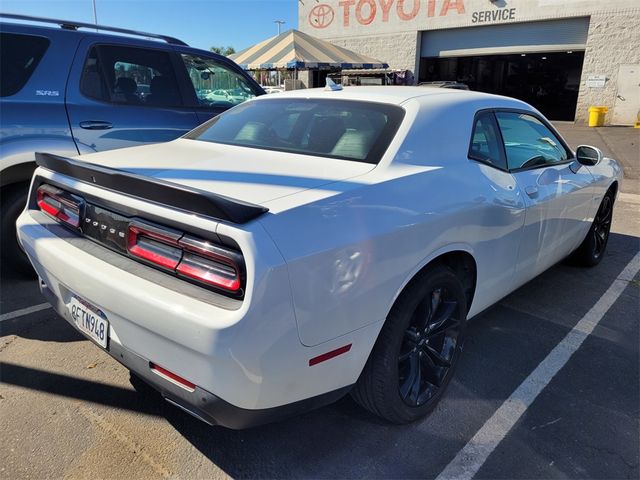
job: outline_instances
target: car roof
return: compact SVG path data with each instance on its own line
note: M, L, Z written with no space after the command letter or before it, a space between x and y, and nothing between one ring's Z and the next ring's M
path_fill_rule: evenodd
M479 92L453 89L448 89L430 86L349 86L339 90L327 90L320 88L296 90L279 93L275 96L264 96L257 100L265 100L277 98L303 98L336 99L354 100L385 103L400 105L412 99L418 99L425 101L437 98L439 104L458 104L470 102L494 100L502 105L512 102L514 107L522 106L523 102L507 97Z
M158 35L156 39L143 35L147 32L124 31L120 32L109 31L107 26L104 30L91 30L86 27L82 26L77 29L73 28L64 28L58 25L43 20L41 24L38 20L21 21L0 16L0 29L4 32L20 31L22 33L27 33L44 36L51 38L58 36L75 36L95 38L103 41L106 39L128 40L139 45L160 46L170 47L175 46L181 46L191 49L187 44L181 45L179 40L172 37ZM75 22L69 21L70 26Z
M214 57L219 61L236 65L233 61L216 53L192 47L186 44L176 43L181 41L172 37L163 36L158 34L156 39L144 36L145 32L117 33L109 31L107 26L105 30L95 31L83 26L78 29L62 28L58 25L54 26L51 22L38 23L38 20L28 21L17 21L10 18L6 19L0 15L0 31L7 33L16 33L37 35L52 39L77 36L78 39L88 38L96 42L107 42L111 40L115 42L143 48L156 48L200 55L204 53L208 56Z

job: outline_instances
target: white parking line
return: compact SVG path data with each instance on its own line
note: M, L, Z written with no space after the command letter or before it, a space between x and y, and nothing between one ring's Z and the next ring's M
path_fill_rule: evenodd
M48 303L43 303L37 305L21 309L3 314L0 315L0 322L6 321L46 309L52 306Z
M637 253L598 301L526 379L520 385L438 476L436 480L467 480L473 478L491 454L539 394L566 363L591 333L633 278L640 270L640 253Z

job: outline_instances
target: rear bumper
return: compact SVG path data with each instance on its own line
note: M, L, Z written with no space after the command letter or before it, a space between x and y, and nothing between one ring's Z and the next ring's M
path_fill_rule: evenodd
M197 293L193 285L180 281L109 250L60 226L40 212L27 209L18 219L17 228L20 241L40 278L47 286L46 296L60 314L75 326L69 312L72 297L80 298L103 312L109 323L109 353L158 390L168 399L208 422L238 428L269 421L327 403L343 394L357 379L379 329L379 324L356 331L314 347L306 347L300 342L294 315L286 266L277 263L278 257L261 227L242 247L252 258L252 281L241 305L215 302L211 292ZM185 391L149 369L150 361L199 386L195 392ZM310 366L310 359L347 344L354 344L348 353L316 365Z
M314 409L330 404L348 393L352 386L348 386L314 397L276 407L261 409L247 409L235 406L197 385L192 393L178 386L163 380L151 370L149 360L137 354L111 339L107 353L154 389L159 392L164 399L202 421L211 425L217 425L232 429L245 429L295 416ZM53 306L57 313L75 328L75 324L69 316L66 306L46 285L43 281L40 281L40 289L44 297Z

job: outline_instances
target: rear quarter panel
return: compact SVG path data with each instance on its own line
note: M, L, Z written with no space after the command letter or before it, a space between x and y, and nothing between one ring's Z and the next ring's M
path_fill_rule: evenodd
M399 293L418 271L436 257L449 251L461 250L470 253L477 261L478 285L470 316L507 294L514 269L524 216L524 203L512 175L466 159L476 104L454 109L431 101L428 114L419 113L401 145L371 173L324 187L323 198L284 212L268 215L262 220L288 264L297 321L302 344L316 345L376 322L381 326Z

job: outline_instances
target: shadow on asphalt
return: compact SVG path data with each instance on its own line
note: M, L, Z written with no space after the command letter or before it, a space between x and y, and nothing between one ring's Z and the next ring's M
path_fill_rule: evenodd
M596 269L579 268L568 264L559 264L513 293L519 300L539 298L549 309L537 313L535 303L528 305L529 313L499 304L480 315L470 323L461 364L446 396L430 417L419 423L403 426L390 425L363 410L348 396L334 404L295 418L245 431L235 431L208 426L176 410L167 412L167 419L192 445L229 475L236 478L269 477L279 478L392 477L428 478L437 475L481 425L597 301L640 248L637 237L611 233L609 252ZM616 343L605 341L612 350L619 347Z
M43 370L23 366L11 363L3 362L0 365L0 377L3 383L13 385L46 393L71 398L115 408L134 411L157 416L162 414L162 404L158 395L158 402L145 402L145 397L134 390L119 387Z
M444 399L428 418L415 424L403 426L390 425L363 410L348 396L327 407L281 422L243 431L235 431L207 425L168 405L157 395L141 395L132 390L7 363L2 365L1 378L4 383L126 410L164 417L196 449L232 477L240 478L261 477L286 478L385 477L424 478L436 475L507 397L596 302L639 249L638 238L612 233L608 251L602 263L593 269L582 269L561 263L530 282L470 322L461 363ZM35 339L51 340L52 330L68 341L77 340L80 335L60 319L60 327L32 328L15 334ZM607 341L611 349L617 348L616 342Z
M56 342L61 343L85 341L87 339L59 316L53 309L48 309L30 315L27 317L21 317L0 323L0 336L16 335L22 338L46 342ZM46 324L46 328L42 327Z
M0 264L0 285L4 282L27 282L32 281L37 279L37 274L33 271L26 273L17 272L3 267L5 266Z

